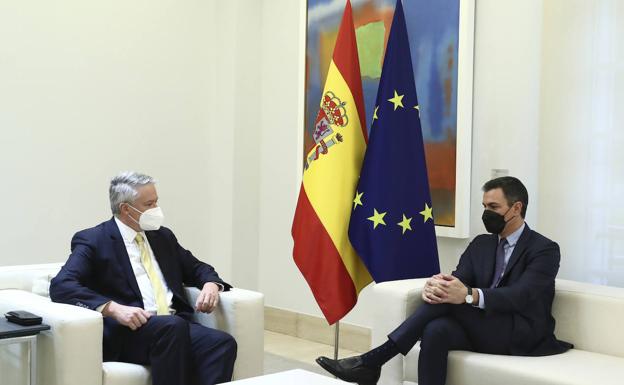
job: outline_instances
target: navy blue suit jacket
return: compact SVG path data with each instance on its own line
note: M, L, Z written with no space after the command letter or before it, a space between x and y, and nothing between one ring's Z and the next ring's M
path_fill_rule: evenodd
M71 253L68 260L55 278L51 281L50 296L53 301L75 305L95 310L99 306L112 300L122 305L144 307L141 294L133 271L125 245L114 218L93 227L76 233L71 242ZM159 230L145 232L147 238L165 279L167 285L173 294L173 308L180 314L192 314L194 310L185 295L184 286L193 286L201 289L206 282L217 282L223 284L226 291L232 287L220 278L212 266L198 260L187 250L181 247L172 231L162 226ZM108 317L104 319L104 360L116 360L123 346L124 334L131 330Z
M456 269L452 274L468 286L482 289L485 303L485 313L504 313L511 314L513 322L510 354L535 356L555 354L568 350L572 345L568 343L556 340L554 335L555 321L551 313L555 289L555 278L559 269L560 259L559 245L531 229L526 225L513 251L505 270L504 275L497 288L490 289L495 267L496 250L499 236L490 234L477 236L462 255Z

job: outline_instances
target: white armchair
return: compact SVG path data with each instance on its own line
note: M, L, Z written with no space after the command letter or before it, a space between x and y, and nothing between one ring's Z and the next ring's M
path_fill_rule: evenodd
M49 280L57 274L62 264L47 264L0 267L0 314L16 309L31 311L43 317L43 322L51 326L50 330L39 335L37 356L38 366L38 384L45 385L151 385L150 369L144 366L118 362L102 362L102 317L100 313L75 306L50 302L48 296ZM212 314L196 314L197 322L230 333L237 340L238 352L234 372L235 379L261 375L263 370L264 342L264 315L263 294L235 288L222 294L218 307ZM14 370L20 365L21 355L0 350L0 373L18 373L24 370ZM192 303L200 291L194 288L186 288ZM0 383L5 384L6 376Z
M557 323L555 333L558 338L573 343L576 347L562 354L542 357L522 357L485 354L463 351L449 352L447 385L526 385L550 385L621 384L624 377L624 330L621 326L624 316L624 289L557 279L552 313ZM426 279L412 279L380 283L374 286L372 291L377 303L384 303L376 308L373 318L372 338L373 347L387 341L387 335L410 315L423 303L421 295ZM379 385L415 385L417 382L419 343L405 357L398 355L383 366Z

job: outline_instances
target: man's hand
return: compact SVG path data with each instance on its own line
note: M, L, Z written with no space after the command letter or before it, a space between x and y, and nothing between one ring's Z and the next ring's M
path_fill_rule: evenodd
M128 327L134 331L136 330L146 323L151 316L151 314L142 308L122 305L111 300L102 310L103 316L112 318L121 324Z
M457 278L449 274L438 274L431 277L426 283L422 293L422 297L425 302L432 304L448 303L455 304L460 304L464 303L467 292L466 286Z
M452 275L448 274L442 274L443 282L441 283L445 288L448 295L444 303L458 304L462 304L465 302L465 298L467 294L467 288L459 279Z
M195 306L195 310L201 312L207 313L211 313L216 307L219 301L219 286L213 282L209 282L204 285L202 290L198 296Z
M444 303L448 295L446 288L444 285L445 282L443 274L437 274L428 279L423 289L422 295L422 299L426 302L432 304L437 304Z

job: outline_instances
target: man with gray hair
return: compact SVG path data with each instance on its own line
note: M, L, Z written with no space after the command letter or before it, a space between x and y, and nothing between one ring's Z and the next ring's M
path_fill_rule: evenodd
M105 361L120 361L151 366L153 385L197 384L207 385L230 381L236 356L236 342L229 334L205 327L192 321L193 311L210 313L218 304L219 292L228 290L232 287L220 278L212 266L200 261L180 245L172 231L161 226L164 218L159 202L153 177L134 172L123 172L111 179L109 194L113 218L94 227L76 233L71 242L71 253L67 262L51 283L50 294L53 301L75 305L99 311L104 316L103 357ZM184 291L184 285L197 287L201 292L194 306L189 303Z

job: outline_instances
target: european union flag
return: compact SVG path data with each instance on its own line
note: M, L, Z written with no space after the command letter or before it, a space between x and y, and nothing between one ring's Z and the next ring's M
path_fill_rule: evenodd
M376 282L430 276L440 272L430 192L428 181L418 103L404 14L400 0L398 0L395 11L387 46L376 102L370 136L354 201L349 230L349 236L352 244Z

